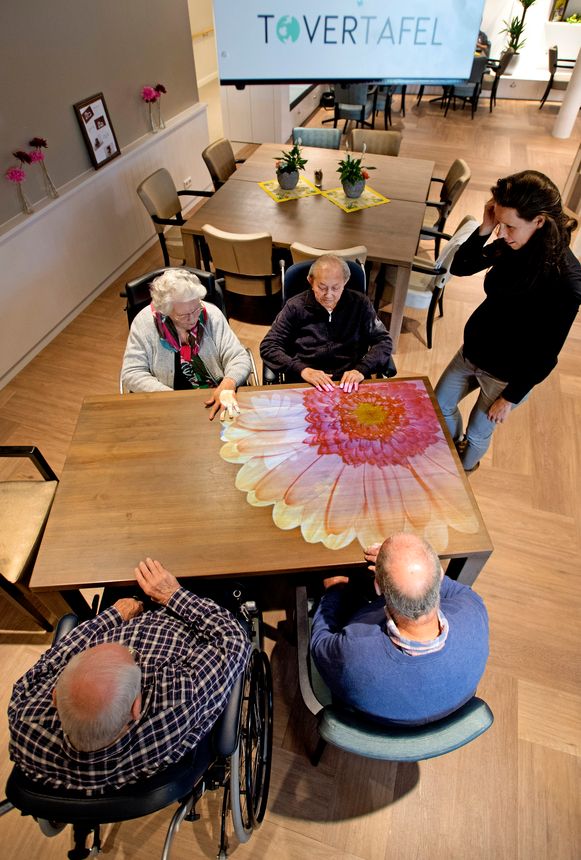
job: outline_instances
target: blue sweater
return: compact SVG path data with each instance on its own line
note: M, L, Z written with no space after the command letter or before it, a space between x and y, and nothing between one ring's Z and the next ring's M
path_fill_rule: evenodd
M444 577L441 586L441 610L449 622L449 633L443 649L435 653L417 656L406 655L393 645L386 632L385 602L382 596L358 610L343 627L341 619L349 609L344 604L345 590L340 587L331 588L324 595L315 614L312 631L312 653L319 672L335 698L347 705L377 717L404 724L420 724L436 720L454 711L471 698L484 671L488 654L488 615L482 599L468 587Z

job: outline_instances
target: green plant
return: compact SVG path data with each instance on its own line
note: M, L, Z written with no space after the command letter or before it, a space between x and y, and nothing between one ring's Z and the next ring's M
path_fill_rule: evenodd
M509 38L507 47L513 49L516 54L524 45L526 40L521 38L524 30L525 19L527 10L534 4L535 0L519 0L523 8L522 17L515 16L509 21L504 19L505 28L499 32L508 34Z
M355 183L361 180L365 180L369 178L368 171L376 168L372 166L364 167L361 163L363 155L358 159L352 158L347 152L346 158L340 161L337 171L339 173L341 182Z
M301 157L301 151L297 142L288 152L283 151L280 156L275 161L277 173L290 173L304 169L307 162L307 160Z
M566 23L581 23L581 14L579 13L574 13L566 19L565 20Z

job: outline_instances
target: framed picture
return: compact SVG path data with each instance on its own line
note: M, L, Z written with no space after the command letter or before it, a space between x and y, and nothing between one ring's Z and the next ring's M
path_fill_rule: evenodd
M121 154L102 93L98 93L73 105L94 168L98 169L115 157Z

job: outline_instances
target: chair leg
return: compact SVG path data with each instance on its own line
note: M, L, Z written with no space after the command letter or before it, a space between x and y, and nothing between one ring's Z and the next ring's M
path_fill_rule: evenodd
M319 763L321 759L323 753L327 745L327 743L323 738L319 737L316 747L314 751L309 757L311 764L316 767Z
M432 332L435 313L436 308L442 295L442 291L438 289L434 289L428 310L426 324L426 340L428 349L432 349Z
M165 237L161 232L158 236L162 250L163 257L164 261L164 265L167 267L171 266L169 255L167 248Z
M545 102L547 99L551 89L553 85L554 75L553 73L550 78L544 93L542 97L540 105L539 110L543 107Z
M418 95L416 101L416 105L422 104L421 103L424 92L424 85L421 85L419 89Z
M405 118L406 113L405 112L405 101L406 97L407 87L406 85L402 85L401 92L401 96L400 111L403 118Z
M24 588L18 585L2 579L1 586L2 591L10 603L29 614L45 631L50 632L54 629L53 625L49 619L49 612L47 608L44 613L30 600Z

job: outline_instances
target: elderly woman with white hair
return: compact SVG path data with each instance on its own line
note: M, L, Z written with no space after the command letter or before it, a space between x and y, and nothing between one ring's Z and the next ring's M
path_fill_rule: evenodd
M150 289L153 302L136 316L132 324L124 356L121 377L123 392L142 392L212 388L211 396L205 403L211 421L221 408L232 417L238 410L235 397L236 388L245 382L251 370L250 359L222 313L214 304L202 302L207 290L192 273L179 269L169 269L152 282Z

